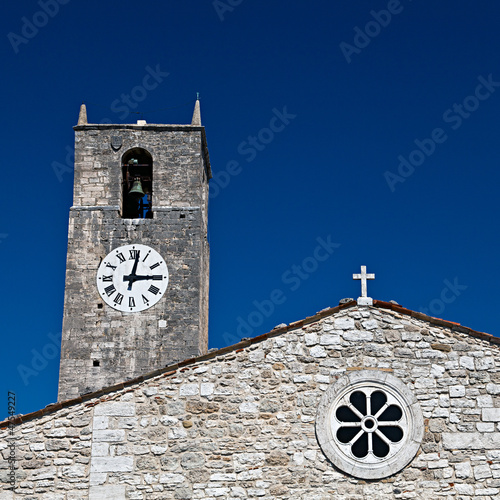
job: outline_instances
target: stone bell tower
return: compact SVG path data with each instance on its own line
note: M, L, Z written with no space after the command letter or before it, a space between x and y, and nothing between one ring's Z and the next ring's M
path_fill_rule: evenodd
M89 124L83 104L75 131L74 201L70 210L62 340L58 400L64 400L133 378L171 363L205 353L208 343L209 248L207 238L208 183L211 173L205 130L201 125L199 101L197 99L191 125L148 124L141 119L135 124Z

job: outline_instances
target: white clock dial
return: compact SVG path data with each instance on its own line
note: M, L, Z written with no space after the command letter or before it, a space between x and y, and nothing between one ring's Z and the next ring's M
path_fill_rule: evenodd
M125 312L137 312L145 310L157 303L165 293L168 283L168 271L166 263L159 253L146 245L138 244L132 244L119 247L110 252L100 264L97 274L97 287L100 295L105 302L114 309Z

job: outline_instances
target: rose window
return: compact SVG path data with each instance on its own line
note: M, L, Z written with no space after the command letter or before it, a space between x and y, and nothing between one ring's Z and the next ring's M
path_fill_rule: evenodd
M371 479L386 477L403 468L411 461L417 452L423 436L423 419L419 405L409 388L397 378L386 372L375 370L361 370L351 372L340 379L327 390L321 399L317 414L316 430L319 443L326 456L341 470L356 477Z
M338 427L336 437L340 444L350 448L352 455L361 459L370 454L380 458L388 456L392 448L403 439L403 430L400 425L403 414L398 402L394 398L379 390L374 390L370 388L364 388L345 396L342 406L338 407L335 415Z

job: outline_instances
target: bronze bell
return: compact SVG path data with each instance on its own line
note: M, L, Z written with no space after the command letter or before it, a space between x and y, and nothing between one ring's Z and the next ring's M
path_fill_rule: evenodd
M129 195L133 197L142 198L145 194L143 190L141 182L140 177L136 177L134 180L132 187L129 192Z

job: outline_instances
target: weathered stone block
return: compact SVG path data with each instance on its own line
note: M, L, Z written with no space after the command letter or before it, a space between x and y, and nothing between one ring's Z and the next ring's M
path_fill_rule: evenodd
M442 434L443 444L444 448L450 450L478 450L483 449L492 450L500 448L500 434L496 434L486 433L486 434L471 432L460 432L452 433L448 432Z
M315 358L323 358L327 357L327 353L325 349L321 346L317 345L310 349L310 355Z
M367 331L359 330L349 330L342 333L343 338L347 341L372 341L374 337L372 333Z
M93 433L93 437L94 443L111 442L123 442L125 439L125 430L95 430Z
M462 462L464 463L459 463L455 464L455 474L457 478L462 479L466 479L472 476L472 468L469 462Z
M478 481L479 481L492 477L492 473L489 465L485 464L481 465L478 465L473 467L474 474L474 478Z
M500 422L500 408L483 408L482 411L482 417L483 421L488 422Z
M162 484L180 484L186 481L187 481L187 479L184 475L177 473L165 473L160 475L160 481L158 481Z
M194 396L199 394L199 385L197 384L183 384L180 388L180 393L179 391L180 396Z
M354 319L347 317L343 317L345 318L336 318L334 323L336 329L345 330L349 330L354 329Z
M133 467L134 461L133 457L121 456L116 457L93 457L91 464L91 473L124 472L129 472L133 471Z
M456 398L457 397L464 397L465 395L465 387L461 385L456 385L458 386L450 386L449 389L449 393L450 397Z
M89 500L122 500L126 498L125 489L125 485L118 485L93 486L90 489L89 496Z
M283 466L288 464L290 460L287 453L280 451L274 451L270 453L270 455L266 458L265 462L267 465L276 466Z
M132 403L109 402L104 402L97 405L94 409L94 416L98 417L103 416L131 416L135 415L135 407Z

